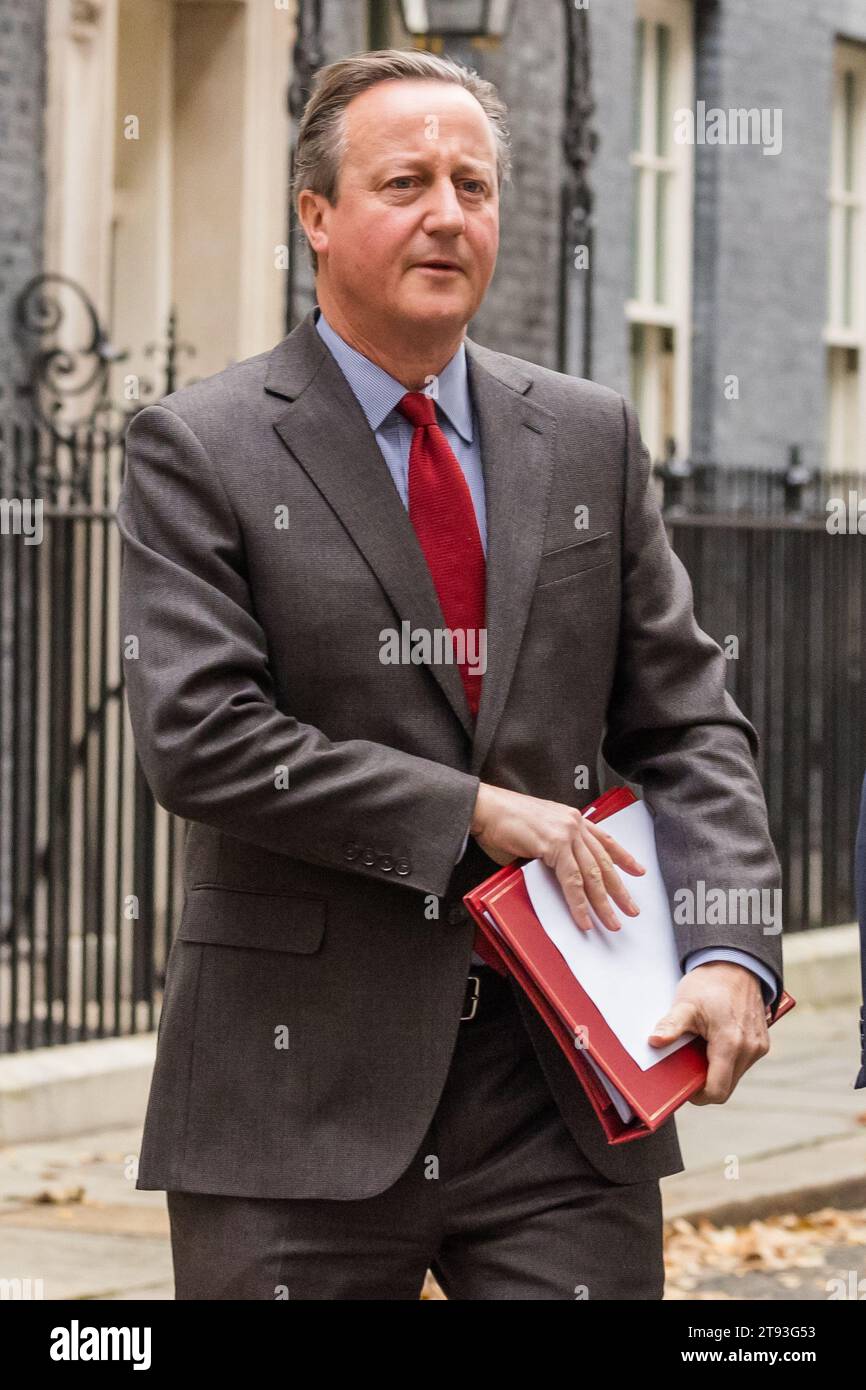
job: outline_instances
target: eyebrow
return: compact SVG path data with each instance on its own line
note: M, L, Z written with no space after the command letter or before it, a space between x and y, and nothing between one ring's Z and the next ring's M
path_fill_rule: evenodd
M396 163L408 165L418 168L426 168L428 163L425 157L417 153L404 153L397 152L384 156L373 165L373 174L379 174ZM462 157L457 164L455 172L480 171L492 174L494 169L493 165L486 161L469 157Z

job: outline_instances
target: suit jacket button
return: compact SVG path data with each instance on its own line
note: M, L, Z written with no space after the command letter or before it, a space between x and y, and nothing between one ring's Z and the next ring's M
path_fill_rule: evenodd
M368 866L373 866L376 862L376 856L373 850L368 848L364 852L362 858L363 863Z
M394 868L394 863L393 858L387 855L380 855L378 861L378 865L380 869L387 872Z
M454 904L448 909L447 920L450 925L459 925L466 921L468 916L468 911L462 904Z
M398 875L405 875L411 872L411 865L408 859L403 858L396 860L395 868Z
M344 845L343 849L344 857L349 860L352 860L358 857L361 852L361 847L357 843L349 842Z

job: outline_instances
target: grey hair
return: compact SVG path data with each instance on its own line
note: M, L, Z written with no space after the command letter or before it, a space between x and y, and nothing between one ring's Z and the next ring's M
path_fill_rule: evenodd
M336 205L340 171L347 147L344 113L349 102L360 93L381 82L395 79L444 81L461 86L476 98L490 121L497 154L497 181L499 190L510 180L511 166L510 136L506 123L507 109L493 84L471 69L448 57L425 51L391 48L369 52L361 52L329 64L318 71L298 128L291 196L297 214L299 192L307 188L324 196L332 206ZM318 269L316 254L308 240L307 244L314 272Z

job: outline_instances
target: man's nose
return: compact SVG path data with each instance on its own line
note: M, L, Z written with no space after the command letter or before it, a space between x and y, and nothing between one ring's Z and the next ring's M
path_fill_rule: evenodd
M434 230L447 232L453 234L462 231L465 225L465 215L456 190L450 179L443 179L438 181L431 187L428 198L428 205L425 216L425 230L430 231Z

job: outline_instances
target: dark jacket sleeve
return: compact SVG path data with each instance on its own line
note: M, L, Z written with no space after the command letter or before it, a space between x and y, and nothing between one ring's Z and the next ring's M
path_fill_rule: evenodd
M660 863L672 905L681 965L691 951L714 945L746 949L766 964L782 986L781 919L774 911L780 900L780 869L768 828L766 805L754 762L758 747L757 734L725 689L725 658L719 646L696 623L689 575L669 544L653 482L649 454L641 439L635 408L623 400L625 432L621 625L616 672L602 751L607 763L625 778L640 784L654 819ZM702 879L705 891L722 890L727 921L676 921L688 917L686 893L691 892L697 910Z

